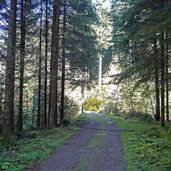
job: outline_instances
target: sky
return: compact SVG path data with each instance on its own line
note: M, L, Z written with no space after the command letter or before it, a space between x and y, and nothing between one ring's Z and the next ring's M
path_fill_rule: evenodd
M93 0L91 1L95 4L98 3L102 3L103 1L103 7L110 9L111 7L111 0Z

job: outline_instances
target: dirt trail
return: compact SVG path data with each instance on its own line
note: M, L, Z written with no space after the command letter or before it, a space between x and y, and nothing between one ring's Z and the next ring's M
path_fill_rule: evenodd
M102 115L94 113L88 113L89 118L89 122L81 126L81 130L70 140L62 147L52 155L49 158L49 159L41 163L35 168L30 171L126 171L126 164L124 159L123 148L120 135L120 130L116 124Z

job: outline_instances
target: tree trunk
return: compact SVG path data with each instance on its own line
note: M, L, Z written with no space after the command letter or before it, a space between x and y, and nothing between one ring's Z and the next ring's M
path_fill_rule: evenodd
M3 120L3 132L4 136L8 136L10 133L10 132L14 131L14 90L15 72L15 55L16 37L16 18L17 4L17 0L11 0L10 3L10 12L9 25L8 38L8 42L6 62L6 71L5 90L5 102Z
M18 125L18 131L21 131L23 128L23 90L24 74L24 66L25 50L25 20L26 16L25 18L26 12L26 0L22 0L24 1L21 1L21 31L20 48L20 82L19 99L19 108Z
M128 78L128 88L130 101L130 107L133 112L134 110L134 105L133 98L133 94L131 89L130 78Z
M3 99L2 95L3 91L2 88L2 84L0 84L0 125L3 125L2 124L2 115L3 110L2 107L3 109L2 105L3 107L2 102L2 97ZM0 132L1 130L1 126L0 127Z
M62 37L63 35L62 46L62 73L61 88L61 113L60 118L60 122L61 124L64 118L64 104L65 88L65 41L66 25L66 0L64 0L64 7L63 22L63 30Z
M47 75L48 77L47 67L48 51L48 2L49 4L48 0L46 0L46 11L45 26L45 68L44 72L45 76L44 81L44 111L43 114L44 112L43 120L43 124L45 128L47 125Z
M53 12L53 18L52 35L52 42L51 47L52 47L51 51L51 55L50 72L50 91L49 96L50 94L49 100L50 104L49 105L49 127L51 128L55 127L55 122L56 122L55 118L57 115L57 82L58 66L59 48L59 25L60 7L60 0L56 0L54 1Z
M40 24L39 39L39 68L38 83L38 108L37 123L37 127L40 127L41 115L41 88L42 90L41 79L42 75L41 72L42 56L42 19L43 11L42 4L42 0L41 0L40 5L41 5L40 18Z
M35 98L36 90L35 87L33 93L32 106L32 120L31 127L33 128L34 127L34 123L35 111Z
M169 87L168 72L169 65L168 60L168 31L166 31L166 61L165 66L166 64L165 68L166 66L166 74L165 77L166 75L165 81L166 79L166 117L168 122L169 120Z
M161 126L164 127L165 125L165 59L164 44L164 28L161 32L160 44L161 48ZM161 0L161 8L165 7L164 6L164 2L165 1Z
M102 58L100 55L99 60L99 94L101 98L102 92Z
M154 49L155 65L155 88L156 104L156 108L155 113L156 111L154 118L155 116L156 121L160 121L160 94L159 79L159 59L157 47L157 40L155 37L154 42Z

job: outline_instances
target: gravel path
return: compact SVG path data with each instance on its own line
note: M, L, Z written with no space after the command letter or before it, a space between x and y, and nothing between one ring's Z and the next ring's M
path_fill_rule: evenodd
M120 131L117 125L102 115L94 113L88 113L89 118L89 122L81 126L81 130L68 142L61 148L49 157L49 159L41 163L35 168L30 171L126 171L126 164L124 159L123 148L120 135Z

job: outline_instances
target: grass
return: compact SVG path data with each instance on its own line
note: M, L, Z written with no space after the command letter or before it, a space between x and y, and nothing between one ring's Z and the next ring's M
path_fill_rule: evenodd
M69 128L58 128L51 130L49 130L37 131L37 135L36 138L29 138L20 140L16 140L14 139L12 143L9 145L5 147L5 146L0 145L0 170L9 171L21 171L25 170L43 160L48 158L48 156L61 146L63 144L76 132L77 128L71 127L67 127Z
M106 135L103 131L102 133L98 133L94 136L92 137L90 142L87 147L86 153L81 157L75 169L73 170L76 171L81 171L85 170L86 167L88 169L91 165L94 160L93 161L94 157L94 153L95 155L94 151L95 151L103 145L105 137L106 137Z
M101 125L101 126L105 126L106 122L104 120L101 116L95 115L94 117L95 121Z
M88 121L89 119L88 115L85 113L81 114L73 121L74 126L76 124L81 124Z
M160 128L159 124L155 122L146 122L138 120L132 120L127 121L122 118L115 117L113 116L109 116L111 119L118 123L122 131L122 138L124 146L124 150L126 157L128 167L128 171L170 171L171 169L171 128Z
M76 126L77 123L82 123L88 121L88 115L86 114L82 114L77 118L76 117L75 122L68 127L62 128L57 128L49 130L35 131L33 132L37 135L36 136L35 138L29 138L18 140L14 136L11 143L11 144L6 145L2 145L2 143L0 143L0 170L7 171L23 171L35 165L41 161L47 159L49 155L62 146L77 130L79 130Z

